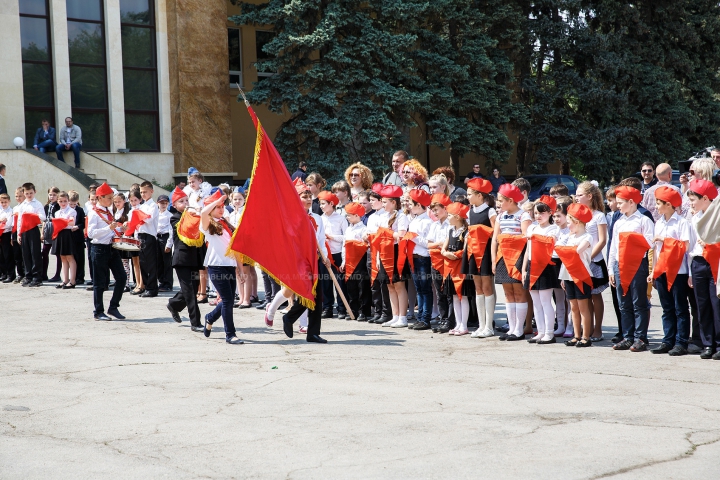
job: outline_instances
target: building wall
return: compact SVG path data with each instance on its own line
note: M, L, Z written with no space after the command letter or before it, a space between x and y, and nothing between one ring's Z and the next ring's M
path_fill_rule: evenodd
M15 148L12 140L16 137L25 138L23 87L19 13L18 0L0 0L0 49L1 53L0 58L0 107L0 148Z

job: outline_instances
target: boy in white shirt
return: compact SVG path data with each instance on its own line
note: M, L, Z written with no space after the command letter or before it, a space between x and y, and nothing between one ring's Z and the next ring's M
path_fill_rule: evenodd
M371 300L370 278L367 266L367 246L363 240L366 228L362 221L362 217L365 213L364 207L357 203L352 202L345 205L346 218L349 224L344 234L344 247L342 251L342 263L339 270L345 274L349 305L357 321L367 321L371 313ZM347 259L354 257L351 261L355 260L357 252L364 252L362 256L352 268L352 271L348 271Z
M13 257L11 235L12 237L13 217L13 210L9 207L10 197L8 194L4 193L0 195L0 280L3 283L10 283L15 280L15 266Z
M19 242L17 228L20 208L24 199L24 192L23 187L18 187L15 191L16 206L12 207L13 217L13 223L11 232L11 242L14 260L16 267L17 275L13 283L20 283L24 280L25 274L24 264L22 252L22 248Z
M151 182L145 181L140 186L140 193L144 202L139 209L149 216L137 230L139 239L141 243L141 247L139 258L143 283L146 291L138 296L143 298L149 298L158 296L158 254L157 235L159 208L152 198L154 188Z
M35 186L31 183L24 183L23 190L25 199L18 210L19 214L18 219L18 241L21 245L26 276L21 286L37 287L42 286L42 243L40 231L37 226L46 220L46 217L43 205L35 198ZM39 223L35 222L39 219Z
M163 292L167 292L172 291L173 287L172 252L173 241L172 228L170 221L172 214L168 211L169 199L165 194L158 197L157 205L159 209L158 216L157 239L158 255L157 253L158 263L158 279L159 287L158 291Z

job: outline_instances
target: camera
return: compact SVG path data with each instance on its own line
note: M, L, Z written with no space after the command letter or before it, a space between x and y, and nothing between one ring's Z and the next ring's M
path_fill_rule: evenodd
M678 170L681 175L688 173L693 162L698 159L705 158L711 158L711 152L717 147L713 146L710 146L696 153L687 160L681 161L678 162ZM716 186L720 186L720 169L716 168L713 172L712 179Z

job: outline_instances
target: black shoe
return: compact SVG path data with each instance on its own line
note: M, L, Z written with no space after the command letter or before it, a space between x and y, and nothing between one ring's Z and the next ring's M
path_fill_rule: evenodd
M204 329L204 327L202 326L191 326L191 331L196 332L202 332Z
M108 286L108 288L112 288L114 287L116 282L115 281L111 281Z
M367 318L368 323L375 323L375 321L379 319L381 316L380 314L376 314L374 315L368 319Z
M76 285L74 284L66 284L64 285L60 284L62 285L62 289L75 289L76 287Z
M322 338L318 335L312 335L307 337L307 342L314 343L319 343L324 344L328 341Z
M111 321L112 319L104 313L99 313L101 314L96 314L94 315L94 319L97 321Z
M614 350L629 350L633 345L633 343L628 339L623 339L623 340L615 344L613 347Z
M171 292L173 290L166 287L159 287L158 292L163 292L163 293L167 292Z
M156 292L145 291L145 292L139 295L142 298L153 298L158 296L158 293Z
M508 336L506 340L507 341L515 341L524 340L525 338L525 334L523 334L519 336L513 334Z
M4 281L7 277L7 275L0 275L0 282Z
M343 319L349 318L349 315L348 315L344 313L338 313L338 317L337 318L342 320Z
M60 282L61 280L62 279L58 276L54 276L53 278L47 280L47 281L52 283L56 282Z
M587 338L583 338L581 341L577 342L576 347L581 348L586 347L590 347L592 346L592 342L591 340Z
M230 339L226 338L226 343L235 345L244 344L244 341L243 341L236 337L231 337Z
M14 281L13 283L22 283L24 281L24 277L17 277Z
M441 334L446 333L450 331L450 327L449 322L445 320L438 325L437 332Z
M673 347L666 343L661 343L661 345L650 350L653 354L660 354L669 353L673 348Z
M509 324L505 324L498 327L496 327L496 330L500 332L504 332L505 333L509 331Z
M14 277L7 277L6 279L1 282L4 283L10 283L14 282L16 278Z
M135 289L130 292L131 295L140 295L144 293L145 293L145 291L144 289L140 289L140 290Z
M715 353L712 357L713 360L720 360L720 351L719 351Z
M85 288L87 292L88 291L93 291L94 287L95 286L90 285L92 286L89 286Z
M117 308L112 308L108 310L107 314L115 318L120 320L124 320L126 317L121 314L118 310Z
M178 312L173 309L170 304L167 304L166 306L172 317L175 322L180 323L182 322L181 318Z
M688 355L689 354L699 354L702 352L702 348L694 344L689 344L687 348Z
M54 288L58 289L62 289L65 285L61 283L61 284L58 285Z
M29 286L32 281L26 278L22 281L21 285L22 287L26 287Z
M287 315L283 315L282 319L283 323L283 330L287 337L292 338L293 338L293 322L292 322L287 319Z
M683 356L688 354L688 353L687 349L680 345L677 344L668 352L669 356Z
M508 339L509 335L510 334L504 333L498 337L500 341L506 341Z
M624 338L622 333L617 333L616 335L612 337L611 342L614 344L621 342Z
M363 314L359 314L356 319L359 322L366 322L368 321L367 317Z
M266 306L269 302L265 301L259 303L255 308L259 310L264 310Z
M333 311L331 310L323 310L321 316L321 318L325 319L328 318L333 318Z
M554 336L549 340L539 340L535 343L540 344L550 344L558 342Z
M713 356L713 349L710 347L704 347L700 356L701 359L711 359Z
M209 339L212 328L212 324L208 322L208 315L205 315L204 320L205 318L205 322L203 330L204 336ZM210 325L210 329L206 328Z
M419 331L423 330L427 330L431 328L429 324L424 322L425 321L419 321L414 325L413 330Z
M85 282L85 285L88 286L92 286L93 284L92 280L89 280Z
M647 349L647 345L644 341L637 339L633 344L630 349L630 351L635 352L639 352L646 351Z
M29 284L29 287L41 287L43 285L42 281L34 281Z

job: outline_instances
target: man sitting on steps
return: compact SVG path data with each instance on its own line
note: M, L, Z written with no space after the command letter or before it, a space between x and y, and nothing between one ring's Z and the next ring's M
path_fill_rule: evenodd
M75 167L80 169L80 151L82 144L82 133L80 127L74 125L71 117L66 117L65 121L66 127L63 127L60 132L60 142L55 149L59 160L64 162L63 152L71 150L73 151L75 159Z

